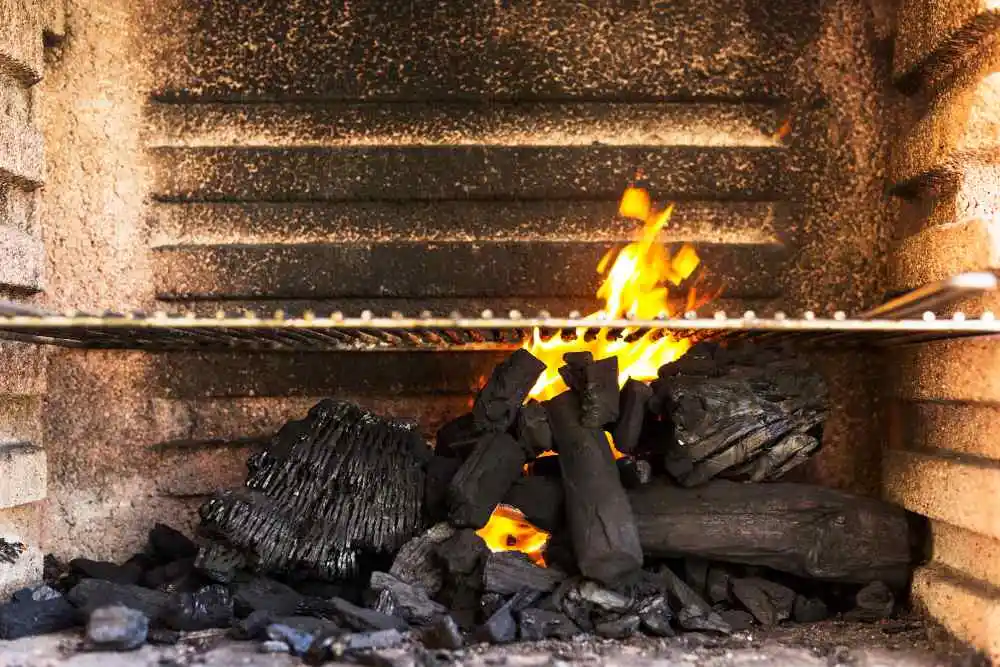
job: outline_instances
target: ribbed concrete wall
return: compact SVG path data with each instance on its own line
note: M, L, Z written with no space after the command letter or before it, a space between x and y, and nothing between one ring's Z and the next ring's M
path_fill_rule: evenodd
M900 290L962 270L1000 270L1000 12L977 0L953 1L905 0L900 8L895 67L897 80L907 96L890 170L901 205L897 242L890 258L890 283ZM952 631L1000 659L1000 450L995 442L1000 424L1000 344L994 341L950 341L902 349L893 356L894 376L890 384L889 445L883 472L885 496L932 519L933 560L915 576L913 598ZM979 299L969 307L998 309L997 299Z

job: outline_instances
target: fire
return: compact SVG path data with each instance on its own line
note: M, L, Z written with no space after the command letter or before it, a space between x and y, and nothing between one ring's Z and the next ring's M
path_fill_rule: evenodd
M530 557L537 565L544 566L543 550L549 538L549 533L538 528L526 520L521 512L511 507L500 505L494 511L488 523L482 528L477 533L493 552L506 551L521 551Z

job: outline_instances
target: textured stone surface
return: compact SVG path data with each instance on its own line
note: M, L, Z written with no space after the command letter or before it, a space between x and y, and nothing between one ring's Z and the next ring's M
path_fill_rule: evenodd
M0 285L31 293L43 290L45 263L44 247L41 239L18 229L0 225Z
M6 601L13 592L25 586L36 582L41 578L43 551L41 547L42 523L42 515L39 502L0 510L0 537L10 542L24 544L27 548L14 563L0 563L0 597Z
M43 155L43 139L40 131L30 125L18 123L17 115L0 115L0 139L5 149L0 155L0 180L15 183L27 189L34 189L42 185L45 179L45 171ZM26 104L30 109L30 92L20 87L18 82L2 82L15 89L4 96L29 97ZM16 114L18 105L13 107Z
M931 400L917 402L898 400L891 402L888 408L888 442L890 447L910 450L949 452L959 456L971 456L1000 461L1000 442L993 434L1000 419L1000 406L983 402L938 402Z
M976 581L970 581L945 567L932 565L916 570L912 586L912 599L917 607L934 618L939 619L947 629L955 635L964 639L991 657L993 661L1000 660L1000 595Z
M894 250L890 259L888 289L902 291L947 278L962 272L1000 269L1000 221L995 221L991 218L977 218L948 225L932 227L904 239Z
M39 3L33 0L3 0L0 4L0 16L3 20L4 29L0 37L0 69L14 75L28 83L32 83L41 78L43 67L43 49L41 28L42 20Z
M44 499L46 495L47 468L45 451L36 446L25 444L0 444L0 508L8 508Z
M979 218L989 220L996 217L1000 207L1000 147L974 151L958 152L951 155L948 160L929 172L896 187L895 192L902 198L896 232L900 236L905 236L929 227L959 223Z
M933 561L963 574L971 579L986 583L1000 581L1000 541L941 521L931 521L931 541Z
M889 391L896 396L913 400L968 401L994 402L1000 400L1000 379L994 371L1000 363L1000 346L988 339L958 339L903 347L891 351Z
M914 70L936 52L940 52L950 41L963 38L962 34L976 29L977 24L994 13L991 9L993 3L988 0L904 0L899 3L898 28L894 58L894 71L897 76L902 76Z

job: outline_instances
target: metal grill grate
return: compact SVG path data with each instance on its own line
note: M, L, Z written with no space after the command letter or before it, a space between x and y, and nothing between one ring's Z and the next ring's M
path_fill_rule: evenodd
M311 315L289 319L278 313L264 318L250 312L234 318L221 313L214 319L183 314L54 314L11 303L0 304L0 338L69 347L162 351L179 350L367 351L390 350L500 350L518 347L538 329L543 337L577 338L602 336L633 340L645 335L656 337L670 335L709 339L750 337L775 341L794 340L810 344L850 345L855 344L900 344L947 338L1000 334L1000 322L988 311L973 319L960 312L943 319L933 314L966 297L997 289L997 277L988 273L968 273L922 288L852 318L841 312L828 319L807 312L796 318L779 313L761 318L750 312L736 318L719 311L709 316L688 312L684 317L648 320L553 317L546 313L527 317L515 312L499 318L488 311L471 318L454 313L444 318L425 313L415 319L396 314L384 318L367 312L356 318L337 313L322 317Z

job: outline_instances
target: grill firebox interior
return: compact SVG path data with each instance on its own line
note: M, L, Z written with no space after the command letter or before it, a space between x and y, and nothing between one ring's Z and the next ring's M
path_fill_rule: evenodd
M0 88L6 103L0 126L8 142L0 166L0 291L24 309L0 324L0 412L1 536L28 545L16 565L0 569L0 588L11 589L38 577L43 553L113 558L130 552L157 518L188 517L214 487L241 483L252 443L329 394L384 413L418 420L428 434L462 409L504 350L406 350L409 334L390 313L437 315L435 334L447 344L452 312L493 320L545 311L558 319L595 309L596 263L607 250L630 239L634 225L614 214L622 187L642 168L658 202L678 202L663 243L691 242L723 294L687 323L689 328L780 329L809 310L833 329L874 328L870 309L899 293L936 283L949 297L877 314L884 331L830 335L812 355L827 377L832 404L822 453L808 464L808 480L891 499L932 519L933 559L914 577L914 601L961 638L1000 656L1000 585L997 448L990 437L1000 421L996 322L978 316L998 308L995 292L944 290L951 276L1000 269L996 223L1000 12L991 1L864 0L569 3L474 0L406 3L155 0L0 0L8 30L0 42ZM151 315L149 331L84 316L44 318L51 313L135 310L234 317L203 329ZM389 348L374 355L308 340L341 339L336 329L286 326L337 311L352 319L363 344ZM509 321L503 326L461 328L468 347L510 347L524 327ZM285 320L263 334L281 350L258 344L266 325L240 319L246 310L265 321L277 310ZM107 350L55 349L34 343L48 337ZM864 335L896 342L887 349L848 345ZM230 334L256 345L220 351Z

